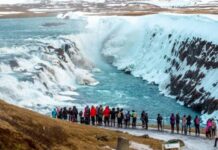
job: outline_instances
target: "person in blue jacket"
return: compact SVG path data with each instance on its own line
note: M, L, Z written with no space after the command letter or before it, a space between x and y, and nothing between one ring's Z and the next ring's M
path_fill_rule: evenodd
M52 118L57 118L57 112L55 107L52 112Z

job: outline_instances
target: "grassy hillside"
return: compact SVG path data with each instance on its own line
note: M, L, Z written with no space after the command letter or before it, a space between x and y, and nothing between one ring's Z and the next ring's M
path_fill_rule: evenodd
M30 149L45 150L69 150L67 149L76 150L88 150L102 150L104 146L109 146L112 148L116 148L116 142L118 136L122 136L139 143L143 143L149 145L154 149L161 149L161 141L150 138L137 137L129 135L124 133L111 131L94 127L84 125L80 125L60 120L56 120L49 117L38 114L29 110L10 105L0 100L0 150L21 150L25 149L32 150ZM107 136L108 141L97 140L96 136L102 136L100 135Z

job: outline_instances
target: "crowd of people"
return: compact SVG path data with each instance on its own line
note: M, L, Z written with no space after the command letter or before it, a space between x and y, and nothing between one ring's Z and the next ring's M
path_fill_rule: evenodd
M141 120L141 124L142 128L148 130L149 117L147 112L143 111L141 113L139 117L138 116L137 112L134 110L130 111L126 111L120 108L115 108L109 109L111 108L107 105L104 109L102 105L96 107L94 106L90 106L92 107L86 106L83 111L78 111L78 110L75 105L71 108L55 108L52 112L52 117L67 120L74 122L79 122L82 124L103 126L102 125L109 127L109 126L113 127L124 128L122 127L128 128L133 127L131 128L136 128L137 124L137 121ZM179 134L180 133L185 135L189 134L190 136L192 129L193 126L194 126L196 136L200 136L201 131L200 130L200 119L197 115L193 120L191 116L192 115L185 116L187 115L184 115L180 117L179 113L176 114L172 113L169 119L169 121L171 128L171 133L175 133ZM215 137L216 135L217 126L215 120L210 118L207 122L205 131L206 133L206 137L211 139ZM163 131L163 126L164 120L161 114L157 114L156 123L157 121L157 127L158 131Z

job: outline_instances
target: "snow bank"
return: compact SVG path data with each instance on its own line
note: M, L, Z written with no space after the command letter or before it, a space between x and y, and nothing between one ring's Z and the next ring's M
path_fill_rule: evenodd
M3 11L5 12L1 11L0 14L0 15L4 15L15 14L21 14L25 12L12 11Z
M151 4L164 8L181 7L199 6L213 6L218 4L218 1L214 0L146 0L142 1L132 1L132 2L130 1L129 3L146 3Z
M57 15L57 18L60 19L76 19L74 20L80 19L84 19L85 18L84 13L80 12L70 12L66 13L61 13Z
M34 4L45 3L49 4L47 3L51 4L66 3L76 3L81 2L79 3L83 2L96 3L103 3L106 1L104 0L78 0L80 1L76 0L1 0L0 3L0 5L8 5L23 4Z
M8 5L17 4L34 4L39 3L42 1L40 0L1 0L0 3L1 4L10 4Z
M129 148L136 150L153 150L147 145L142 144L132 141L130 141L130 147Z

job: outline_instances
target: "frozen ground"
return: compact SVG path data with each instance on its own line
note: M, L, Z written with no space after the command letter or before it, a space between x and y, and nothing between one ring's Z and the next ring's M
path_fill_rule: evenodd
M149 135L149 137L166 141L173 139L179 139L185 142L185 147L183 147L183 150L217 150L217 149L213 147L214 141L215 140L210 140L203 137L188 136L184 136L179 134L172 134L168 132L159 132L155 130L150 130L148 131L140 129L121 129L113 128L109 128L107 129L119 131L126 132L130 134L138 136Z
M217 4L218 2L217 0L137 0L133 0L131 1L127 1L130 3L134 3L132 2L139 3L148 3L156 5L162 7L180 7L193 6L208 5ZM101 0L15 0L1 0L0 3L1 4L7 4L11 5L18 4L35 4L44 3L49 4L66 3L79 3L83 2L96 3L115 2L117 2L113 0L109 1ZM120 2L126 2L126 0L124 0Z

